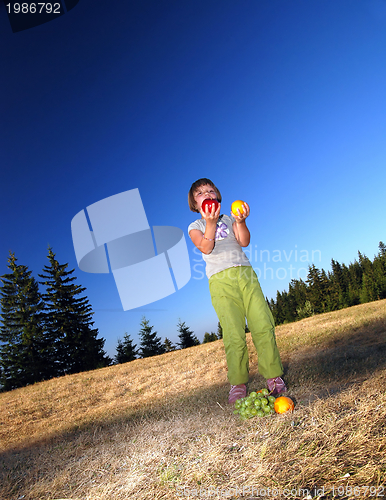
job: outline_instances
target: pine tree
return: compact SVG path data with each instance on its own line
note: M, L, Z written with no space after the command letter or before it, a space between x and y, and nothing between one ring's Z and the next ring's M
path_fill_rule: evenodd
M218 339L222 339L223 337L223 333L220 321L218 321L217 335Z
M343 272L342 267L338 262L331 258L331 265L332 271L329 275L328 310L331 311L340 309L344 306L345 302L346 284L343 279Z
M281 325L284 321L285 315L284 306L284 302L282 298L282 294L278 291L277 290L276 298L276 302L274 303L274 307L272 308L272 312L274 319L276 325Z
M374 259L373 263L374 271L374 277L377 283L378 291L379 295L379 299L383 299L386 298L386 245L381 241L379 244L379 251L378 255Z
M211 342L218 340L216 333L212 332L211 333L205 332L203 340L203 344Z
M274 318L276 325L276 318L275 320L276 310L276 304L273 298L272 297L269 301L269 308Z
M142 327L139 333L141 339L140 348L140 354L142 358L154 356L165 353L164 347L161 342L161 338L157 336L157 332L152 331L155 326L149 326L149 321L144 317L142 318L141 327Z
M362 255L361 252L358 252L359 258L359 263L361 267L363 272L362 279L362 286L360 294L360 302L365 303L373 301L379 299L379 294L378 285L375 278L373 263L370 260L366 255Z
M185 322L181 322L179 319L179 323L177 325L177 326L179 333L178 337L179 336L180 341L181 342L177 343L180 347L182 349L187 348L201 344L197 338L191 330L186 326Z
M327 292L328 281L326 273L324 270L321 271L313 264L309 266L309 271L307 277L307 298L310 302L316 313L322 313L326 311L327 297L326 298Z
M293 297L291 288L290 288L289 292L283 291L281 294L281 306L282 318L281 323L288 323L294 321L296 316L296 312L294 304L294 299Z
M8 267L12 272L4 275L0 278L3 284L1 288L1 299L2 319L0 329L0 384L5 391L37 382L49 377L49 369L47 352L49 348L44 333L42 319L42 313L44 309L44 304L38 288L38 284L27 266L16 264L17 260L14 254L10 252L10 257L8 261Z
M348 298L348 305L351 306L360 304L360 295L362 284L362 278L363 272L361 266L355 259L354 263L350 263L348 270L349 277Z
M323 268L320 275L321 277L321 300L322 312L326 312L329 310L328 307L328 300L329 288L330 284L328 276L325 270Z
M351 306L350 299L350 275L349 268L344 264L342 264L341 267L342 278L341 278L343 289L343 295L341 303L340 301L341 308L343 308Z
M48 257L50 264L42 270L47 274L38 274L44 281L39 283L46 286L46 292L43 296L47 310L45 314L45 328L50 338L54 340L55 371L54 375L57 376L65 374L91 370L108 365L110 361L103 349L105 341L103 338L97 339L98 329L91 328L94 323L91 319L94 313L86 297L78 297L87 289L73 283L77 279L71 276L74 270L66 271L68 264L59 264L51 248L50 247Z
M307 287L305 283L300 279L298 280L292 279L289 285L289 290L288 295L290 306L290 311L294 321L295 320L298 319L298 315L297 311L303 308L305 304L307 299L306 294Z
M289 283L289 288L288 293L284 291L285 299L285 308L284 306L285 314L285 318L284 322L286 323L294 321L296 318L296 305L293 286L293 280Z
M176 346L171 342L171 340L166 337L164 340L163 344L164 348L164 352L171 352L176 350Z
M117 353L114 358L115 363L119 364L128 362L132 361L136 358L138 353L136 350L137 345L133 345L133 341L126 332L122 341L118 338L116 349Z

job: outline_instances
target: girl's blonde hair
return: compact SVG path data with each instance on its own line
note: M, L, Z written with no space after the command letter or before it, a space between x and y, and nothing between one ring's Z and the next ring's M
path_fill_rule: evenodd
M222 199L220 191L218 189L213 182L209 179L205 178L201 178L194 182L191 187L188 194L188 199L189 207L191 211L199 213L199 211L196 206L196 201L195 203L194 195L198 188L204 185L209 185L215 190L218 202L221 203Z

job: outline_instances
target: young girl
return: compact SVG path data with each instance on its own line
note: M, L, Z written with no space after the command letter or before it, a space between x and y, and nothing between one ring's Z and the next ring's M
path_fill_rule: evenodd
M202 178L193 183L189 192L188 198L190 210L201 214L201 218L189 225L188 232L193 243L203 254L203 258L206 263L206 273L208 277L212 303L221 324L228 368L228 379L231 385L228 402L232 404L238 399L246 396L249 373L249 358L246 342L245 317L258 355L258 368L261 375L266 378L269 391L276 395L287 390L284 382L281 377L283 369L276 342L274 321L261 289L256 275L248 259L241 248L250 245L250 234L245 221L251 211L248 204L244 203L242 212L238 209L238 215L220 215L222 196L212 181L206 178ZM205 212L201 206L206 198L215 199L220 203L216 211L213 203L211 212L206 205Z

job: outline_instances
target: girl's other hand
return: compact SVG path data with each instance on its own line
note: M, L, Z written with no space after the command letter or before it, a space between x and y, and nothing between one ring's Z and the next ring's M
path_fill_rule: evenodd
M241 223L245 221L245 219L249 216L250 212L250 208L248 204L245 201L243 204L243 213L241 213L240 209L237 210L238 214L239 215L235 215L232 211L232 215L237 223Z

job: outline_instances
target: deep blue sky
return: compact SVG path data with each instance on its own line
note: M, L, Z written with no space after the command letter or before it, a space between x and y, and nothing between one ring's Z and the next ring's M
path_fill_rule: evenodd
M93 306L95 326L106 340L105 348L113 356L117 339L127 332L137 341L141 318L145 315L162 338L178 341L176 325L180 317L202 341L205 331L216 331L217 320L210 301L207 279L187 234L187 226L196 218L187 205L187 191L197 178L210 177L223 194L223 212L229 213L232 201L241 198L250 203L251 263L260 274L263 291L269 299L288 287L291 278L304 277L309 263L329 271L331 258L347 264L356 259L358 249L373 259L380 240L385 241L386 121L386 0L164 0L147 0L98 2L81 0L77 6L59 19L28 30L12 34L4 7L0 3L0 136L1 204L0 274L6 273L9 250L37 276L47 262L48 245L52 246L60 263L68 263ZM112 275L87 274L78 269L71 237L72 216L94 202L132 188L139 188L150 225L171 225L184 229L192 263L192 280L182 289L164 300L124 313Z

